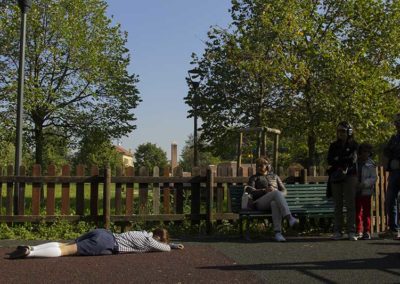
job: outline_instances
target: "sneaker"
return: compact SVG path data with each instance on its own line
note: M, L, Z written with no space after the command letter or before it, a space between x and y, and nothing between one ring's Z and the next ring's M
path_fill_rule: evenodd
M288 222L290 227L293 227L297 225L298 223L299 225L299 220L292 216L291 215Z
M18 248L14 251L11 254L10 252L9 258L11 259L15 259L24 258L28 256L30 252L28 247L21 247L19 248Z
M362 240L370 240L371 238L371 236L369 232L365 232L362 236Z
M17 250L29 249L27 250L31 251L33 250L33 247L25 245L19 245L18 247L17 245Z
M338 232L336 232L332 235L331 239L334 240L341 240L343 237L342 233Z
M279 233L275 233L275 240L279 242L286 242L286 240L281 233L277 232Z
M348 235L348 239L352 241L357 241L358 239L355 233L349 233Z
M359 232L356 234L357 239L362 239L363 235L363 233Z

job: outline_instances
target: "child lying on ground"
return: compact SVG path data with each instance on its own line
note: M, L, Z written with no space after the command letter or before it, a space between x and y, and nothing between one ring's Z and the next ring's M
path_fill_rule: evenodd
M67 243L51 242L35 246L18 246L17 249L10 254L10 259L37 257L56 257L74 255L85 256L103 255L125 253L139 253L161 251L169 251L172 249L182 249L185 247L181 244L177 244L169 243L169 235L167 230L158 228L152 232L140 231L130 231L119 234L115 234L105 229L95 229L79 237L73 242Z

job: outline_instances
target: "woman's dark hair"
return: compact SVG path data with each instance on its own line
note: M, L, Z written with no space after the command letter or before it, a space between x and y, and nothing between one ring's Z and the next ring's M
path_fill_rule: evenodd
M270 162L268 158L264 157L262 157L258 158L255 162L257 167L258 166L261 165L265 165L267 169L268 172L272 171L272 167Z
M346 121L341 121L343 122L340 122L337 126L338 131L340 129L345 130L348 137L354 136L353 135L353 129L351 125L351 124Z
M264 157L259 157L261 158L258 158L255 162L257 166L260 165L264 165L268 166L270 163L268 159Z

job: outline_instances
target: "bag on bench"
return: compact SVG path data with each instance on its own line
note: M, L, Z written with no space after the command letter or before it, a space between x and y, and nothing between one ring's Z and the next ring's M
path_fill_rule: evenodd
M255 209L255 205L254 205L252 197L249 193L245 191L242 196L241 203L241 209L244 210L253 210Z

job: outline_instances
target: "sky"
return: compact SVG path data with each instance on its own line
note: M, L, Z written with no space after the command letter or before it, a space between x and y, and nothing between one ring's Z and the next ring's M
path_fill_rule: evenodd
M230 0L107 0L108 6L107 15L113 18L113 23L121 23L121 30L128 32L128 41L126 46L130 51L131 61L128 71L139 76L140 81L137 86L143 102L133 111L137 119L135 122L137 129L115 143L133 151L141 144L151 142L164 150L170 160L171 143L177 143L179 156L189 135L193 133L193 118L187 118L189 108L183 101L188 92L188 87L185 80L187 72L191 68L190 61L193 52L201 56L205 48L204 43L207 39L207 31L213 26L227 27L231 21L229 10L231 6Z

